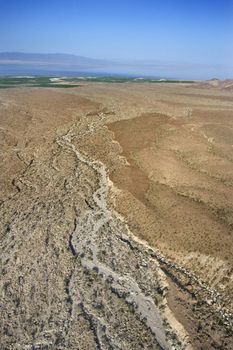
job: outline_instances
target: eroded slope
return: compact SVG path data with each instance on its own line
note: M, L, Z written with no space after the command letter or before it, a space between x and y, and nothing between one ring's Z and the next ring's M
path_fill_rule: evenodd
M167 116L155 114L141 117L143 108L148 112L155 109L157 113L166 107L166 102L150 102L155 88L131 86L95 85L84 85L82 91L57 92L22 89L1 93L1 238L3 283L2 292L3 307L1 315L2 330L1 345L3 349L186 349L231 349L232 339L230 309L219 295L198 276L199 269L193 269L193 253L186 249L185 240L178 240L169 230L177 216L179 230L186 219L179 211L166 213L173 194L173 202L177 205L177 182L182 188L184 179L194 179L193 188L197 188L197 178L193 176L187 161L182 159L183 169L178 163L183 155L182 150L181 136L186 137L190 132L183 119L171 121L172 108L167 105ZM184 194L184 203L180 200L178 207L187 209L187 216L198 217L202 210L190 213L192 201ZM170 167L166 166L167 159L171 160L171 145L180 147ZM177 107L176 113L190 117L190 106ZM215 148L230 162L230 153L227 147L221 149L214 144ZM220 224L227 228L231 218L229 213ZM219 187L214 204L219 202L224 187ZM154 248L136 238L134 234L147 240ZM174 90L168 88L167 94L174 98ZM202 253L201 246L197 244L194 251ZM230 184L231 178L228 172L224 179ZM112 123L123 119L131 119L126 122ZM128 140L125 144L119 135ZM178 252L178 247L183 256L183 261ZM223 287L231 284L226 280ZM119 211L125 216L120 218ZM215 172L211 179L216 179ZM215 257L211 250L210 257ZM114 182L109 181L108 174ZM229 208L231 203L229 191Z

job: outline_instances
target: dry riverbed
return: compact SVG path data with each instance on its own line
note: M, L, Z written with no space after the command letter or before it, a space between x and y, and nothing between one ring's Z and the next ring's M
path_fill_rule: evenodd
M1 156L0 193L2 276L1 349L9 349L232 349L232 299L233 283L232 279L233 171L233 99L232 92L200 87L172 85L83 83L81 87L68 90L18 88L0 92L0 132Z

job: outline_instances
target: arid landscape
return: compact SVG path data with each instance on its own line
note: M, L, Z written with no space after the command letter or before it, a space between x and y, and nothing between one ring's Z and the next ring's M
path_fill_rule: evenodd
M110 350L172 349L233 350L233 117L233 81L213 81L190 83L140 83L136 81L121 83L82 81L75 87L68 88L18 86L0 90L0 222L2 271L1 302L1 350L39 349Z

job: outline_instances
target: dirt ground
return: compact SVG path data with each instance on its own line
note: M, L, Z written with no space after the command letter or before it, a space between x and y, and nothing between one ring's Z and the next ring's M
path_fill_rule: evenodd
M187 333L194 349L232 349L232 335L228 327L223 325L216 315L220 311L226 313L225 322L230 325L229 313L233 312L232 296L233 291L233 91L209 86L168 84L130 83L120 84L98 83L83 83L80 87L68 90L63 89L19 88L0 91L0 189L2 250L4 259L3 270L5 287L10 303L6 308L8 321L4 320L6 329L14 323L13 328L6 331L4 349L20 349L33 341L21 340L23 328L19 331L17 323L26 324L35 318L52 320L55 329L63 326L69 317L69 305L62 306L62 300L66 299L63 282L73 272L75 261L69 250L69 239L77 214L87 207L91 208L95 205L89 200L82 202L80 191L90 191L84 175L77 176L76 161L70 152L62 153L54 141L73 127L76 133L74 146L89 159L101 161L105 165L111 182L108 197L109 206L123 217L133 235L146 242L173 264L164 265L160 260L161 268L167 277L168 288L167 302L171 311ZM27 308L19 314L14 310L20 306L17 297L22 287L19 281L11 286L9 281L22 278L26 280L26 291L33 285L35 290L25 295ZM216 304L208 304L209 293L208 289L215 292L220 301ZM35 339L42 325L35 325L31 333ZM17 329L15 342L9 342L12 330ZM44 293L38 292L38 283L44 286ZM190 275L181 273L177 266L185 269ZM40 316L49 305L48 316ZM32 302L38 299L42 302L34 307ZM87 342L87 349L96 348ZM14 322L10 314L16 313ZM76 330L76 326L71 330L72 336ZM70 343L70 348L75 348L75 343ZM33 275L39 280L33 283ZM92 186L97 186L94 177ZM206 289L199 287L202 282ZM56 277L59 270L60 280ZM45 269L49 277L45 277ZM56 308L56 316L52 311Z

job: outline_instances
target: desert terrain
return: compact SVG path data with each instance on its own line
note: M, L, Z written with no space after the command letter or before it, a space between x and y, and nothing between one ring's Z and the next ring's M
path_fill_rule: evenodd
M19 87L0 89L0 223L1 245L1 349L78 349L82 350L181 349L233 349L233 94L230 83L175 83L157 84L132 82L120 83L83 81L73 88Z

